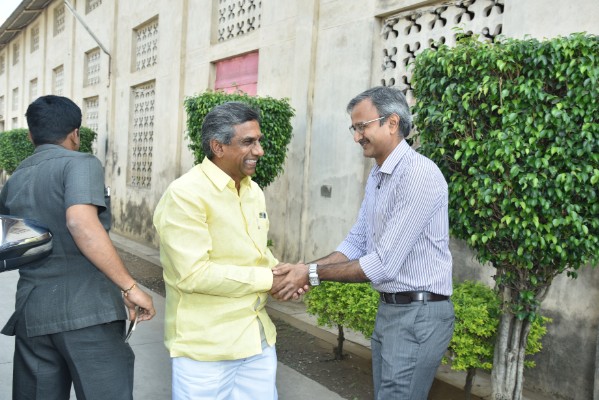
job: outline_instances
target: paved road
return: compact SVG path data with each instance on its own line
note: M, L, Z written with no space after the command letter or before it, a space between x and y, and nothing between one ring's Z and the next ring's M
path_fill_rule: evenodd
M164 298L148 290L153 295L157 315L153 320L142 323L138 326L130 341L136 355L134 397L138 399L151 400L170 400L171 371L169 355L163 344ZM277 377L279 396L281 400L342 400L340 396L283 364L279 363ZM12 384L12 356L14 349L14 338L0 335L0 400L10 400ZM10 316L14 308L14 298L18 276L18 271L0 273L0 323L4 324ZM75 399L74 393L70 398Z

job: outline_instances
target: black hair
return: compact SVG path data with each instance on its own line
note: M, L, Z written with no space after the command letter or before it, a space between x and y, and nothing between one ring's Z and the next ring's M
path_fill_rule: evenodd
M211 160L214 156L209 142L214 139L223 144L230 144L231 140L235 134L235 126L250 121L256 121L260 123L260 111L252 108L245 103L232 101L218 105L211 109L205 118L202 127L202 148L205 155Z
M28 106L26 116L28 127L33 141L36 146L44 144L59 144L74 130L80 128L82 119L81 109L71 100L65 97L53 95L46 95L38 98Z

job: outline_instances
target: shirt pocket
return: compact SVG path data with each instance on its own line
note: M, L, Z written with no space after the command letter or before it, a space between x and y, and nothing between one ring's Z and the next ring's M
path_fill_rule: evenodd
M268 214L264 211L257 213L254 218L253 225L252 223L253 228L251 233L255 242L261 247L266 247L268 238L269 224Z

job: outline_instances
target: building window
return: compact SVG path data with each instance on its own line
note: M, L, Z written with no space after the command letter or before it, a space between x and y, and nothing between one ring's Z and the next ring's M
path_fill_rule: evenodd
M29 91L29 103L32 103L38 96L38 80L37 78L30 80Z
M151 186L153 152L154 119L155 111L155 82L150 82L133 88L131 94L132 102L131 125L129 141L129 184L134 187L149 189Z
M20 54L20 48L19 43L14 43L12 47L13 49L13 60L12 64L15 65L19 62Z
M86 77L84 86L91 86L100 83L100 66L101 55L100 50L101 49L97 48L86 53L85 61L86 71Z
M237 91L242 91L250 95L256 95L257 91L258 71L258 52L254 52L248 54L220 61L215 63L216 71L215 90L220 90L229 93Z
M159 30L158 19L155 19L134 30L135 56L135 70L139 71L157 64Z
M0 120L3 120L4 118L5 111L4 108L4 96L0 96Z
M12 91L12 111L17 111L19 106L19 90L18 88L14 88Z
M402 90L410 102L414 101L412 91L411 80L413 63L418 54L427 48L435 48L442 44L454 46L456 42L456 36L478 34L480 39L492 41L502 31L504 0L487 1L483 0L472 0L465 2L448 2L441 5L428 6L401 12L384 18L382 31L381 66L378 78L381 85L386 86L394 86ZM460 31L456 31L455 27L460 27Z
M64 66L61 65L53 70L52 91L52 93L59 96L63 95L64 87Z
M65 27L65 7L66 6L62 5L57 7L54 10L54 36L56 36L64 31Z
M39 49L40 33L39 25L37 25L31 29L31 47L30 52L32 53Z
M102 4L102 0L86 0L86 13L89 13L98 7Z
M84 106L83 115L84 125L92 130L97 133L99 125L99 96L84 99Z
M12 119L11 126L12 124L11 129L18 129L19 127L18 123L18 119L17 117L13 117Z
M218 20L216 24L218 33L217 40L219 42L225 41L245 34L257 29L260 27L261 11L261 0L248 0L244 1L232 0L215 0L214 8L218 10L216 17Z
M1 55L0 58L0 75L3 75L5 71L6 66L5 63L5 59L4 55Z

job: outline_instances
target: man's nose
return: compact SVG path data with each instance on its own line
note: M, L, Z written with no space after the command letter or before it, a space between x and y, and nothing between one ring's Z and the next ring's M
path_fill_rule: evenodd
M363 137L363 131L362 133L360 132L356 129L353 133L353 138L354 142L358 143Z
M256 141L255 144L252 149L252 153L257 156L262 157L264 154L264 150L260 141Z

